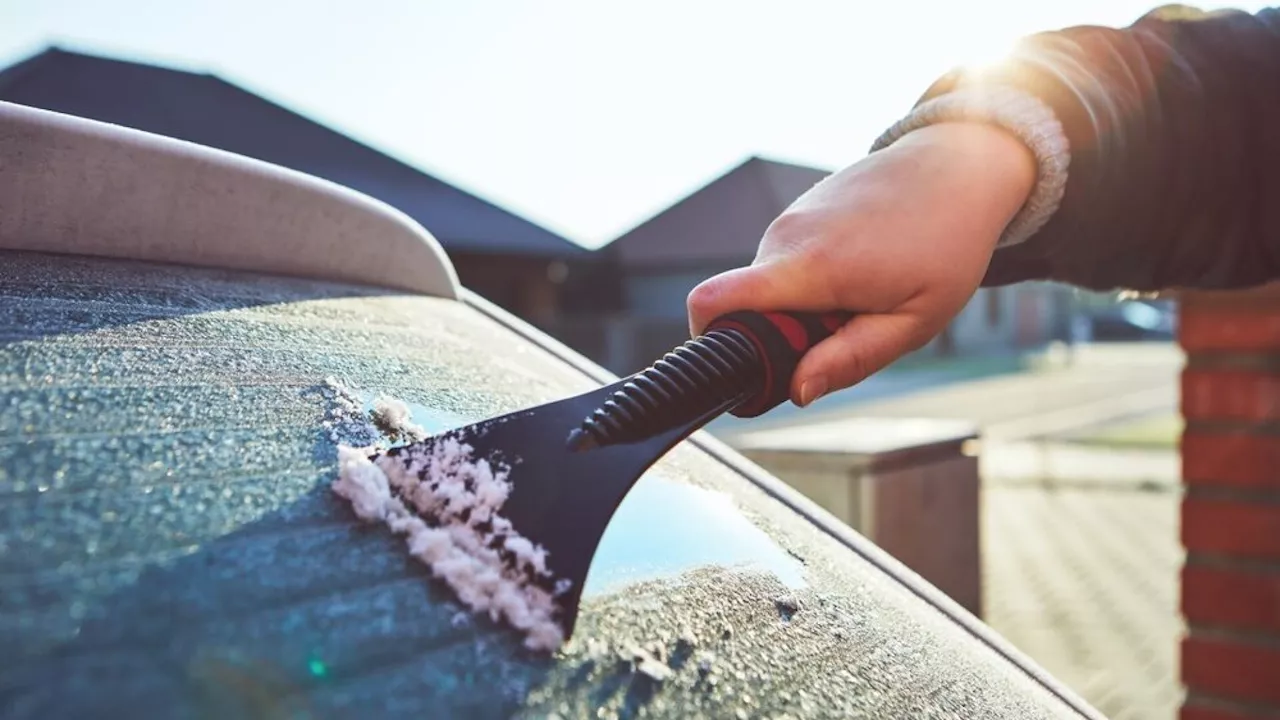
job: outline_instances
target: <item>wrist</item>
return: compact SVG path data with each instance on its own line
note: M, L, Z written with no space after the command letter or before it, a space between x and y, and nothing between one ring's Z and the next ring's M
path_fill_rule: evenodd
M953 157L966 180L991 192L993 200L997 200L1011 218L1027 201L1036 187L1038 166L1034 153L1018 138L1000 127L985 123L958 121L941 123L922 128L907 135L899 142L906 146L926 145L932 148L939 148Z
M925 101L876 140L872 152L906 141L922 142L919 132L935 137L947 136L939 145L955 151L978 148L992 154L977 164L972 172L979 177L984 190L995 189L1001 201L1015 196L1020 203L998 241L1001 246L1019 243L1036 233L1056 212L1064 197L1070 160L1069 143L1062 126L1051 107L1036 97L1016 89L999 86L964 88ZM1034 165L1030 189L1024 191L1025 167L1013 158L1019 157L1017 146L1031 157Z
M947 183L983 207L983 215L1003 229L1017 216L1035 190L1037 181L1037 164L1035 156L1018 138L996 126L975 122L946 122L925 127L907 134L893 146L899 151L913 154L919 152L938 159L938 164L930 163L934 171L945 174Z

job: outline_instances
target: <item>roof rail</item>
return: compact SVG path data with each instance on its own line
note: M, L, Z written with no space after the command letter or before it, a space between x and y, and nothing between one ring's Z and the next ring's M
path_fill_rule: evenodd
M462 294L455 270L437 239L406 215L377 200L325 180L235 154L132 129L0 101L0 248L99 256L261 272L354 283L456 299Z

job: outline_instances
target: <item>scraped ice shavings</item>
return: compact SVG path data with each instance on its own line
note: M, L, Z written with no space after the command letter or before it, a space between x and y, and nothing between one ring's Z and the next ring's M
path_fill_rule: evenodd
M382 521L394 532L407 536L408 549L456 592L460 600L476 612L487 612L494 621L502 619L526 633L526 645L532 649L555 650L564 642L563 631L555 618L555 595L568 589L566 582L555 582L547 566L547 551L519 535L498 512L511 490L504 471L471 456L471 448L450 437L439 442L393 450L373 457L358 449L339 447L340 474L332 489L350 502L357 515L365 521Z
M475 612L486 613L495 621L503 620L526 633L525 645L532 649L554 651L564 642L563 630L555 618L555 597L570 588L568 579L555 580L547 566L547 551L521 536L499 512L510 492L509 469L473 456L473 448L450 436L435 441L383 451L374 444L361 448L339 445L339 474L331 489L348 500L358 517L368 522L382 521L396 534L406 535L409 552L430 567L435 576L445 581L463 602ZM382 410L375 401L375 415L380 425L405 426L409 412L403 404L388 398Z
M401 400L381 394L372 401L372 412L366 412L364 401L331 375L320 385L320 391L328 403L328 409L322 425L326 430L330 441L335 444L362 448L389 447L389 439L420 441L428 436L426 430L413 421L408 406Z
M409 440L416 441L424 440L427 436L426 431L411 420L411 414L407 405L398 399L384 395L379 395L373 402L373 418L377 425L392 435L399 435Z

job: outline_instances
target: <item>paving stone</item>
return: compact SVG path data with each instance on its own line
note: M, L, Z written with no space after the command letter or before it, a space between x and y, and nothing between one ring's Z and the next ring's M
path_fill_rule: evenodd
M1178 570L1184 557L1177 539L1178 491L1141 491L1123 487L1049 489L1030 486L990 484L983 491L983 562L986 622L1109 717L1142 720L1173 720L1184 692L1177 680L1177 648L1183 625L1178 615Z

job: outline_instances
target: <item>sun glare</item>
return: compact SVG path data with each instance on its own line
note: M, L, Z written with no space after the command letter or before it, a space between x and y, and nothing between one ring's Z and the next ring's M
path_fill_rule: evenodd
M959 49L957 60L959 64L976 71L988 70L999 65L1010 57L1017 41L1006 37L989 36L983 37L974 37L963 43Z

